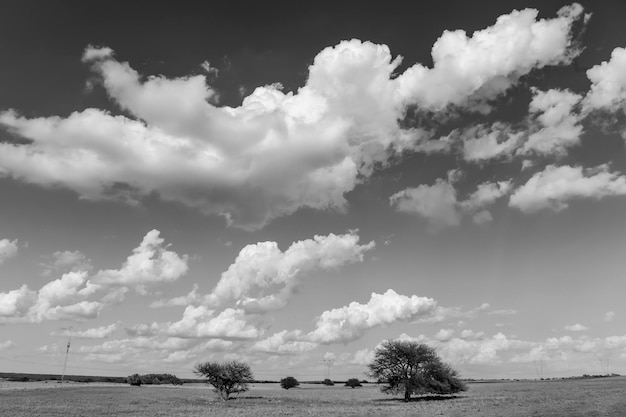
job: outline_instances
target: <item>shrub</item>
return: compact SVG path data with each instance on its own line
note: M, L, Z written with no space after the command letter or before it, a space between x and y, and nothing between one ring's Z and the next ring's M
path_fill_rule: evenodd
M324 385L330 386L334 386L334 382L331 380L327 378L328 379L323 379L325 380L321 383Z
M345 384L346 387L349 387L354 389L356 387L361 387L362 385L360 381L356 378L350 378L352 379L348 379Z
M299 381L296 378L289 376L282 379L281 379L280 383L281 387L288 390L288 389L296 387L300 385Z

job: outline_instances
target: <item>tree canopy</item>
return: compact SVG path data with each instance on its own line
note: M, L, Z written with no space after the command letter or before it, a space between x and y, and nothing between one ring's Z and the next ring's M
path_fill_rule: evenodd
M281 378L280 384L282 388L287 389L293 388L298 386L300 385L299 381L295 378L291 376L289 376L282 379Z
M253 375L249 366L245 363L236 361L222 363L218 362L208 362L196 364L194 368L194 373L207 379L207 383L213 385L222 400L227 400L232 393L244 392L248 390L248 384L253 382Z
M382 388L383 392L391 394L404 393L404 400L409 402L411 395L436 394L451 394L466 390L466 385L458 378L458 372L442 361L436 353L435 349L423 344L411 341L391 340L383 343L381 347L376 349L374 360L369 364L370 376L376 379L378 383L385 384Z
M362 385L360 381L356 378L350 378L345 382L345 386L348 387L354 388L357 387L361 387Z

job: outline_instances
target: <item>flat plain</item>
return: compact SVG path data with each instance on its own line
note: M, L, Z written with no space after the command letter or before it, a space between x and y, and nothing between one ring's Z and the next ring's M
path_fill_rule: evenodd
M469 383L469 390L453 398L419 399L404 404L399 398L383 394L375 384L369 384L361 388L352 389L337 385L333 387L303 383L299 388L284 390L277 384L254 384L249 391L226 402L219 401L211 387L203 384L187 384L183 386L151 386L133 387L119 384L41 383L18 383L0 382L0 416L14 417L51 416L75 417L82 416L119 416L130 417L167 416L171 417L292 416L439 416L458 417L462 416L513 417L543 416L560 417L594 417L599 416L626 417L626 377L611 378L475 383Z

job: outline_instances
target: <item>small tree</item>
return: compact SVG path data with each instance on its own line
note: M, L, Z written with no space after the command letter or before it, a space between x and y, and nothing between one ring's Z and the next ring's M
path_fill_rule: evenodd
M138 374L134 374L127 377L127 383L128 383L132 386L141 386L142 384L141 376Z
M449 394L467 390L466 386L458 377L458 373L449 366L441 361L434 349L424 344L408 341L395 340L384 342L380 348L376 349L374 360L369 364L370 374L378 383L387 384L381 388L383 392L393 394L404 393L404 400L409 401L412 394L420 395L429 393L440 394Z
M334 382L330 379L326 378L322 383L324 385L330 386L334 386Z
M349 387L354 389L356 387L361 387L362 385L360 381L356 378L350 378L352 379L348 379L345 384L346 387Z
M248 384L253 382L253 375L249 366L245 363L236 361L222 363L218 362L207 362L197 364L194 369L194 373L207 379L207 383L213 385L222 400L228 400L230 394L235 393L244 392L248 390Z
M295 378L291 376L289 376L282 379L281 379L280 383L281 387L288 390L288 389L296 387L300 385L299 381Z

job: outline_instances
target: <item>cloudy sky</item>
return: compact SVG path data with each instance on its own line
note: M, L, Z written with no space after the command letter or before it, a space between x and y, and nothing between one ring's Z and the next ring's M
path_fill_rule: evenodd
M626 371L624 272L626 189L626 6L623 2L499 1L438 1L435 9L393 1L366 8L353 2L311 6L267 1L247 8L180 2L169 4L107 2L91 8L80 2L6 2L0 6L0 349L0 371L61 373L68 338L72 341L67 373L127 376L132 373L165 372L191 378L193 365L199 361L240 359L249 362L257 378L277 379L290 374L303 379L362 377L373 350L384 339L403 338L429 343L467 378L529 378Z

